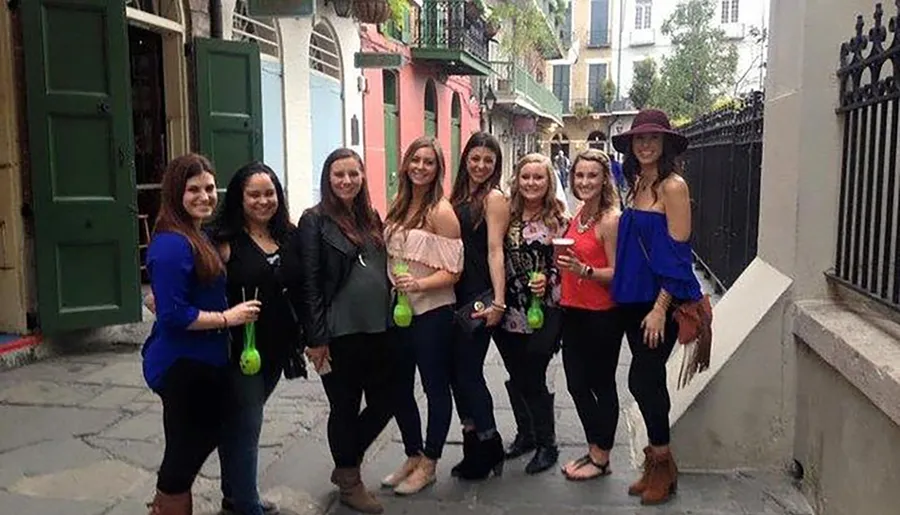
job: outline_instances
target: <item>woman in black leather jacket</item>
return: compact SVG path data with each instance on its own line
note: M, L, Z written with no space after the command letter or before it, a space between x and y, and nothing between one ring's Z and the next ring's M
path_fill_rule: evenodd
M381 220L371 204L362 160L353 150L342 148L331 153L325 161L321 178L322 201L301 216L294 244L301 261L301 287L294 300L299 309L308 344L307 354L321 377L330 405L328 440L335 466L330 480L339 487L341 502L362 513L381 513L383 508L361 483L359 468L366 450L387 424L393 413L391 408L393 355L388 335L391 321L391 288L387 275L387 260ZM363 393L366 397L366 409L359 411Z

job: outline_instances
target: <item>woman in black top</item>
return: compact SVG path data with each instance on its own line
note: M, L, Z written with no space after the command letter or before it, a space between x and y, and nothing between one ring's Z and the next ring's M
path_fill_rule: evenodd
M504 451L493 413L493 401L484 377L483 369L493 330L500 323L505 311L506 281L503 242L509 221L509 203L499 188L502 171L502 155L499 143L495 137L487 133L479 132L471 136L461 155L459 169L450 200L459 220L464 248L464 269L455 289L458 309L470 305L476 312L471 316L480 323L473 331L468 331L460 323L454 347L454 375L452 385L457 407L463 425L464 459L450 471L455 476L470 480L486 478L492 470L499 475L502 471Z
M255 375L243 375L238 365L244 345L244 327L232 328L231 360L233 364L231 374L236 404L227 421L219 454L222 471L222 512L246 515L261 515L278 511L273 504L260 501L257 484L258 452L264 405L279 381L289 346L299 345L299 327L285 289L295 288L299 281L299 256L285 250L285 246L295 229L289 220L282 186L271 168L262 163L254 162L239 169L230 180L222 206L208 231L226 265L228 301L233 305L245 300L258 299L263 304L256 325L256 344L261 357L261 370Z
M328 440L335 467L330 480L340 488L340 502L362 513L382 513L382 505L365 489L360 477L360 465L367 449L388 423L393 412L391 404L393 389L392 375L395 358L388 335L391 318L391 296L387 270L387 252L384 244L382 222L371 204L363 162L357 153L342 147L332 152L324 163L321 179L321 202L303 214L299 223L298 237L293 242L302 258L302 288L295 300L298 305L309 346L307 353L321 377L329 401ZM362 395L366 397L366 408L360 412Z

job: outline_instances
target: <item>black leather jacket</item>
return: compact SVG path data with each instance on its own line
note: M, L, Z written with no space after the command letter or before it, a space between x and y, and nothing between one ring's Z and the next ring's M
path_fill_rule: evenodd
M327 310L336 294L347 278L353 265L359 254L359 248L346 237L335 222L329 217L312 208L307 210L301 217L291 245L301 257L301 286L292 300L297 307L309 348L328 344L330 339L327 317Z

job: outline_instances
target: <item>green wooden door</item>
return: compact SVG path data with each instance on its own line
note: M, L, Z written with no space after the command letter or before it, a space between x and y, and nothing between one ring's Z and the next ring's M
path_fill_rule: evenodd
M263 158L261 82L261 69L259 49L255 43L197 38L195 43L197 107L198 113L199 151L211 160L216 170L218 188L225 188L233 173L246 164Z
M436 113L429 111L425 111L425 115L424 120L425 123L424 128L424 132L426 136L436 137L437 133L436 127L437 127Z
M385 150L385 165L386 163L385 175L387 179L387 186L386 190L388 206L392 202L397 192L398 184L399 152L399 136L398 117L399 113L396 105L390 104L384 104L384 128Z
M32 0L21 2L31 181L35 231L35 248L40 329L46 333L137 321L140 317L140 294L135 180L134 176L127 33L123 1L119 0Z
M454 181L458 172L461 149L461 103L459 93L454 93L451 104L451 138L450 147L451 159L451 176Z

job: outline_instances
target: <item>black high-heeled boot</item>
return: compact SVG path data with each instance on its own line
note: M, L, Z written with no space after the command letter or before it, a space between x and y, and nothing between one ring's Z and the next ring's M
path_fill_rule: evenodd
M463 453L463 459L451 468L451 477L459 477L462 471L468 468L476 451L476 447L478 443L478 439L475 431L467 431L463 430L462 435L463 441L462 445Z
M536 452L525 468L526 474L536 474L548 469L557 463L559 456L559 451L555 439L555 425L554 394L547 393L530 402L534 423L537 446Z
M505 454L505 459L514 459L528 453L535 449L535 441L532 415L520 391L515 387L511 381L506 381L505 385L509 396L510 402L517 428L517 432L514 440L507 448Z
M499 433L495 432L491 437L485 440L477 439L471 460L466 467L460 469L458 477L465 480L484 480L492 473L498 477L502 475L505 456L502 439Z

